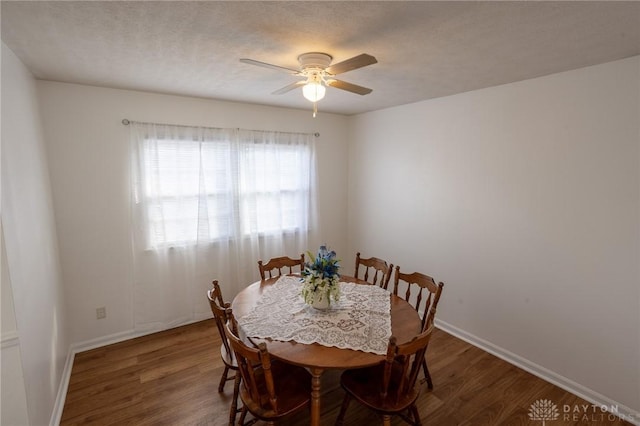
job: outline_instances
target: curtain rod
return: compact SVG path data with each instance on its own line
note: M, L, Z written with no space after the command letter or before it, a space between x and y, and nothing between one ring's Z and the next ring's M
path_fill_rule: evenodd
M146 122L133 121L125 118L121 121L123 125L128 125L132 123L143 124L166 125L178 127L190 127L188 128L198 127L208 129L213 129L217 130L221 128L208 127L202 126L192 126L173 124L165 124ZM288 132L275 131L279 133L292 134L304 134L306 133ZM238 130L257 131L266 131L264 130L242 129L238 128ZM316 137L320 136L319 132L316 132L311 134Z

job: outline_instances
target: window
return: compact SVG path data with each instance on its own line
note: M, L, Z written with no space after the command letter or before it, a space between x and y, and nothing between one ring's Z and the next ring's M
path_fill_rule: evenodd
M276 150L261 146L255 146L250 155L251 159L245 162L245 167L241 168L240 191L242 226L243 234L262 233L267 234L284 230L289 232L301 229L306 231L308 221L300 213L300 205L308 205L309 195L308 159L309 153L308 147L291 146L285 145Z
M310 198L313 172L313 148L311 136L303 134L196 128L182 128L172 129L170 125L144 132L139 142L138 153L137 191L136 202L141 208L146 230L147 247L190 245L251 236L267 236L308 231Z

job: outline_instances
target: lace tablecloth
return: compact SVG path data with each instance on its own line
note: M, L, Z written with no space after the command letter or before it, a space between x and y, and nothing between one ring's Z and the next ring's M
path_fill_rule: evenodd
M358 350L382 355L386 354L388 342L391 335L390 295L386 290L374 285L363 285L344 282L340 282L341 290L340 300L336 302L332 301L329 310L317 310L305 304L301 295L302 283L298 277L282 276L272 285L266 289L252 312L238 319L239 325L247 337L266 338L282 341L293 341L306 344L316 343L326 346Z

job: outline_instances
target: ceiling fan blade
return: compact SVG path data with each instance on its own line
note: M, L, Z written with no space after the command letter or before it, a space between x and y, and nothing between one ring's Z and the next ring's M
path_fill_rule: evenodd
M354 57L330 66L325 71L330 74L335 75L339 74L359 68L373 64L377 63L377 59L370 55L364 53Z
M277 95L283 94L292 90L305 84L304 80L300 81L298 81L285 86L280 89L273 92L272 93L272 94Z
M299 74L300 71L295 69L285 67L277 65L267 63L251 59L243 58L239 60L241 62L254 65L277 70L281 71L285 71L294 74Z
M332 79L327 80L327 85L361 95L365 95L371 93L372 89L350 83L340 80Z

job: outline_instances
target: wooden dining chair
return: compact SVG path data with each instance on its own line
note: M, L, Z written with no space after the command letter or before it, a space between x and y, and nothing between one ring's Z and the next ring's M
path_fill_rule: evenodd
M311 392L311 375L306 369L272 359L264 342L260 343L257 348L246 345L239 337L237 322L229 308L227 315L229 319L226 325L226 330L231 346L234 351L242 378L240 394L243 404L242 412L239 424L243 425L248 411L256 418L265 421L269 425L274 425L276 421L310 406Z
M361 257L360 252L356 253L355 274L355 278L361 279L374 285L378 285L386 290L390 280L393 267L393 264L389 264L385 261L376 257L364 258ZM362 279L359 275L361 269L361 265L364 272Z
M237 406L241 376L238 371L238 367L234 353L229 343L226 333L225 325L227 321L227 310L231 305L224 302L218 281L214 280L212 289L208 290L207 295L209 302L222 342L220 349L220 355L225 367L219 383L218 390L219 393L223 392L226 382L230 380L234 380L234 387L229 416L229 426L232 426L235 422L236 414L240 411ZM230 369L235 372L234 376L228 377Z
M283 269L287 273L301 272L304 268L305 259L304 254L300 254L300 258L292 258L285 256L273 258L266 263L261 260L258 261L259 272L262 280L276 276L282 275ZM299 271L294 270L299 268Z
M335 425L343 425L344 417L351 400L355 399L365 406L383 415L383 425L387 426L391 425L391 416L397 415L410 424L416 426L421 426L421 420L415 403L419 395L419 387L416 387L416 382L425 352L434 328L433 323L427 329L407 343L398 345L393 335L389 341L385 362L376 366L345 371L341 376L340 383L346 393Z
M402 297L415 308L418 313L422 312L422 328L424 329L430 325L435 319L436 310L445 284L441 282L437 284L433 278L427 275L418 272L414 272L409 274L401 272L398 265L395 269L393 294ZM433 389L433 382L428 367L426 357L422 364L425 379L429 389ZM401 283L405 289L401 289Z

